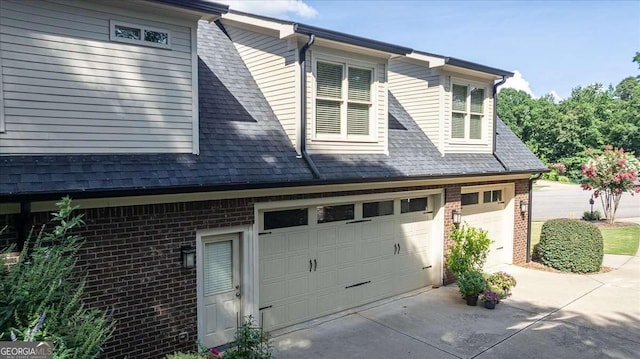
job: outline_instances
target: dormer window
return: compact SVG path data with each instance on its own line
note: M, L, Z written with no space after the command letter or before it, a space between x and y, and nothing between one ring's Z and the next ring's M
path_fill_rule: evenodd
M374 65L369 66L351 63L347 61L342 62L334 61L316 60L314 73L316 82L315 93L315 138L323 140L343 140L368 141L373 139L374 130L373 89Z
M473 141L483 140L483 136L485 125L485 96L486 92L484 88L477 87L467 84L454 83L452 86L452 104L451 127L451 139L464 141L468 140Z

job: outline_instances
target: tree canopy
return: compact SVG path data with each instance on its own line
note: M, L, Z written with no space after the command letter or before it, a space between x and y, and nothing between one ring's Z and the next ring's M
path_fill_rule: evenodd
M523 141L538 157L549 164L562 163L567 166L567 175L576 182L581 178L581 167L589 157L585 151L590 148L601 149L609 145L640 155L640 76L628 76L616 86L603 87L600 83L574 88L570 97L560 101L549 95L534 99L526 92L509 88L503 89L498 94L497 111L499 116ZM637 52L633 60L640 65L640 53Z

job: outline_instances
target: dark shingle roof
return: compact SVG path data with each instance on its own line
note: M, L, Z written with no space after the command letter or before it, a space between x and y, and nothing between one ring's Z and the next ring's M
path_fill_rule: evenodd
M296 158L296 153L283 129L267 103L233 45L214 24L201 24L198 32L199 56L200 155L189 154L28 156L0 157L0 195L21 193L103 191L129 189L136 189L272 182L287 182L313 179L302 159Z
M0 199L9 200L14 196L25 195L73 193L77 198L84 192L91 192L93 196L178 192L184 190L211 190L232 185L240 188L291 185L314 182L312 175L302 159L297 158L295 150L233 45L216 25L201 23L198 33L199 57L200 155L184 154L89 155L47 156L12 156L0 157ZM394 97L389 93L389 155L312 155L323 177L320 181L346 182L360 180L381 180L402 177L430 177L501 173L507 172L492 154L450 154L443 156ZM500 120L498 126L497 154L512 172L540 171L546 169L540 162Z
M505 164L510 171L528 171L535 172L546 171L547 168L508 127L503 121L498 118L496 128L497 137L496 144L496 154Z

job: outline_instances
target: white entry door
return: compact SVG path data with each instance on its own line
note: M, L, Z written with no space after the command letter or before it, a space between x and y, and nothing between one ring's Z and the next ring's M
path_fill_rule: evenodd
M237 319L240 315L240 275L239 238L238 234L203 237L199 258L199 308L198 312L199 334L202 344L210 348L232 342L237 326Z

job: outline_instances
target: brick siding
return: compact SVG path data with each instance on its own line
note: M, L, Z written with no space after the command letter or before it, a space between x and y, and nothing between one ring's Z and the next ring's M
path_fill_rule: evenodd
M112 339L105 347L104 358L161 358L166 354L175 351L196 349L195 342L197 338L197 314L196 269L185 270L181 267L180 247L184 245L195 246L197 230L245 225L254 223L254 203L258 202L404 191L439 188L443 186L413 187L269 197L116 207L79 210L84 216L85 225L78 231L86 240L79 254L78 267L87 273L86 302L89 306L113 311L113 317L116 321L116 330ZM528 182L524 180L516 183L516 210L514 256L519 262L523 257L523 245L526 249L526 218L520 219L519 200L526 198ZM446 239L451 227L451 212L455 209L460 210L460 185L446 185L445 190L445 252L451 243ZM7 230L0 237L1 249L16 237L14 215L0 216L0 228L8 224ZM49 221L49 213L34 213L32 220L35 227ZM182 332L189 333L185 340L177 339ZM445 274L445 283L453 279L450 274ZM464 185L489 184L485 182Z

